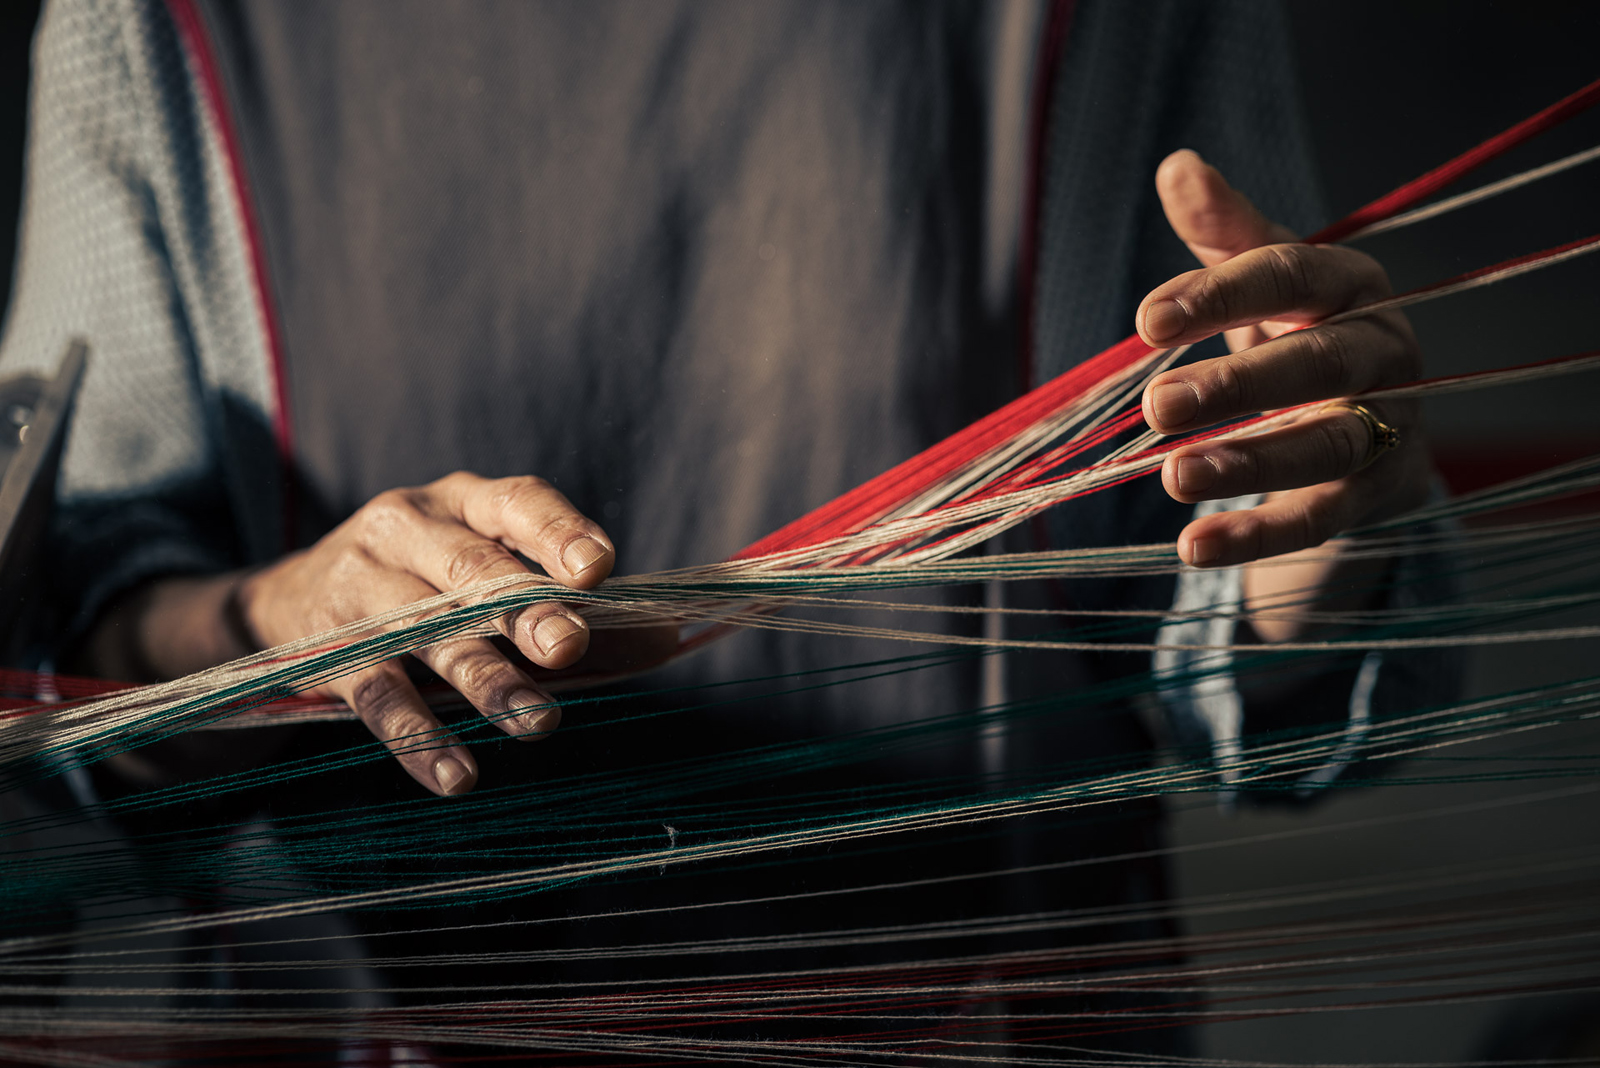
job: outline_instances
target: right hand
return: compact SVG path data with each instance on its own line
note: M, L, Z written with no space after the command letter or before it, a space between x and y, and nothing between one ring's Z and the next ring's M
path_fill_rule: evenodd
M486 580L529 572L512 551L536 561L553 579L573 589L590 589L611 574L615 551L607 535L550 485L532 476L490 480L460 471L423 487L391 490L375 497L316 544L241 579L236 600L249 634L262 648L278 645ZM395 659L330 681L313 692L344 700L417 782L440 795L465 793L477 783L477 766L469 751L443 728ZM510 735L528 739L544 736L559 724L560 712L551 697L487 638L449 639L413 654ZM585 655L591 635L583 618L560 602L543 602L498 620L499 629L531 663L550 670L568 667Z

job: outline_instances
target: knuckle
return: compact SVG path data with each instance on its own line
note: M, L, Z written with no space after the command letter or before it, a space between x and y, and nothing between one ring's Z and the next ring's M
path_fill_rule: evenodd
M1314 532L1315 522L1303 501L1278 513L1272 522L1261 524L1260 557L1267 558L1297 551L1315 543Z
M1320 452L1327 460L1330 477L1337 477L1354 469L1365 456L1369 444L1363 440L1364 424L1361 431L1352 426L1352 419L1336 418L1322 421L1319 425L1317 433L1320 440Z
M387 742L405 738L418 733L425 728L425 722L410 705L407 692L408 686L398 668L386 666L378 670L363 674L352 682L349 695L350 702L360 716L380 739Z
M1253 510L1241 514L1234 529L1234 536L1238 549L1249 559L1259 558L1266 551L1265 524Z
M1268 257L1268 276L1274 288L1274 296L1286 306L1296 306L1307 302L1315 291L1317 273L1314 260L1307 246L1298 244L1280 244L1268 246L1264 249Z
M1332 328L1301 330L1304 359L1313 388L1323 397L1349 391L1354 380L1352 357L1347 331Z
M372 615L375 611L368 592L376 574L385 568L361 545L344 545L335 553L327 557L314 596L305 599L305 635L341 626Z
M552 552L561 553L569 542L581 531L571 516L558 514L541 516L534 524L535 540Z
M1205 271L1200 274L1188 295L1188 302L1192 304L1193 315L1200 320L1228 323L1233 322L1233 304L1230 298L1230 289L1218 277L1215 271Z
M392 669L383 668L365 673L352 680L349 698L359 711L381 714L396 704L400 698L400 680Z
M1219 359L1204 385L1210 396L1206 399L1232 412L1255 411L1253 399L1255 393L1253 369L1248 361L1231 358Z
M415 521L420 514L410 490L391 489L374 496L357 512L359 524L364 535L368 537L385 537L397 528Z
M492 492L492 504L503 516L514 517L540 541L553 546L561 541L561 532L573 526L576 514L560 495L544 480L535 476L518 476L497 481Z
M458 469L428 484L422 491L430 494L441 493L448 495L459 494L481 481L480 476L468 471Z
M550 489L549 483L536 476L524 475L504 478L495 480L490 491L491 500L498 507L505 510L523 510L537 507Z
M307 614L307 632L311 634L333 629L347 623L364 617L357 607L349 605L344 598L334 598L314 603Z
M467 697L481 699L510 692L520 681L511 665L500 655L488 650L478 650L461 656L449 665L447 673L452 686Z
M508 564L515 564L511 554L502 545L485 540L474 540L451 551L446 560L444 574L449 585L456 589L472 585Z
M1303 504L1293 512L1294 521L1291 527L1291 543L1283 551L1294 551L1319 545L1326 540L1330 533L1327 514L1322 510L1309 504Z
M1270 474L1271 458L1262 456L1262 448L1246 445L1235 447L1228 452L1226 464L1232 476L1230 482L1244 491L1249 491L1259 487Z

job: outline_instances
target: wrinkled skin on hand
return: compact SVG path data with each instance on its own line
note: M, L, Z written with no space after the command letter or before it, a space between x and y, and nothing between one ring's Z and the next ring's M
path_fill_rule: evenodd
M536 562L550 577L573 589L590 589L609 575L615 563L614 546L601 528L578 512L556 489L534 476L489 480L460 471L428 485L381 493L313 546L243 578L235 598L254 644L267 648L487 580L530 572L516 554ZM590 629L579 614L559 602L545 602L499 619L497 626L510 650L486 638L461 638L424 648L413 654L508 734L532 741L556 728L561 714L533 669L556 671L573 666L590 649ZM395 659L328 682L318 691L345 701L417 781L440 795L466 792L475 784L478 770L469 750L446 732ZM626 651L610 650L610 663L660 660L676 642L672 633L627 633L645 652L630 659Z
M76 657L81 669L117 679L171 678L486 580L528 571L524 558L572 589L589 589L611 574L616 552L605 533L548 484L532 476L491 480L462 472L427 485L383 492L313 546L251 573L158 579L123 596L103 614ZM1420 377L1420 354L1408 323L1397 312L1298 330L1325 317L1389 295L1388 279L1374 259L1345 248L1305 245L1264 217L1195 154L1184 150L1165 159L1155 179L1169 222L1203 265L1150 292L1137 311L1137 330L1146 343L1167 348L1225 332L1232 354L1161 373L1144 390L1144 418L1159 433L1181 433L1263 410L1332 398ZM1236 565L1315 546L1344 529L1416 506L1425 496L1430 464L1411 401L1370 405L1401 434L1401 446L1367 466L1371 428L1354 412L1322 411L1250 441L1185 445L1167 457L1161 476L1170 495L1189 503L1255 492L1270 494L1258 508L1211 515L1188 524L1177 541L1181 559L1196 566ZM676 646L676 628L631 629L611 635L612 647L587 656L591 635L583 619L566 605L549 601L498 620L501 639L464 638L421 649L414 655L511 736L535 740L555 729L561 717L548 692L581 658L580 675L642 670L666 659ZM416 781L438 794L464 793L477 782L477 763L431 712L397 660L328 682L318 692L346 701ZM1293 559L1245 570L1248 609L1313 599L1319 608L1342 607L1338 590L1367 586L1382 563ZM1277 613L1251 620L1263 640L1293 640L1306 627ZM196 765L181 750L173 767L132 776L154 782Z
M1328 316L1391 295L1388 277L1375 259L1348 248L1300 244L1288 230L1268 220L1195 153L1183 149L1164 160L1156 175L1157 190L1170 224L1203 266L1164 283L1144 298L1135 317L1140 338L1154 347L1172 347L1224 333L1232 354L1164 372L1149 383L1141 400L1147 424L1158 432L1177 435L1230 419L1420 378L1421 354L1407 319L1397 311L1301 329ZM1269 496L1258 508L1207 515L1188 524L1177 541L1180 558L1195 566L1237 565L1314 547L1348 528L1414 508L1425 500L1431 466L1415 400L1368 404L1377 417L1400 432L1400 446L1364 466L1373 445L1371 428L1357 413L1336 409L1314 412L1290 425L1246 441L1199 443L1178 448L1165 460L1161 478L1169 495L1187 504L1260 492ZM1254 609L1299 599L1302 591L1358 584L1363 568L1333 560L1290 562L1245 570L1246 605ZM1292 640L1304 628L1281 621L1257 621L1256 630L1266 640Z

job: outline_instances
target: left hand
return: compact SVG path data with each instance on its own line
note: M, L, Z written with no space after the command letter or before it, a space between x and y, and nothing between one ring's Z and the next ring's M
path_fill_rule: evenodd
M1338 312L1390 296L1388 277L1375 259L1345 247L1298 244L1290 231L1266 219L1194 152L1183 149L1164 159L1156 175L1157 190L1170 224L1204 266L1173 279L1147 294L1135 317L1140 338L1154 347L1173 347L1224 332L1232 354L1164 372L1146 385L1143 412L1149 427L1166 435L1196 430L1228 419L1410 381L1421 376L1421 354L1408 321L1398 311L1296 330ZM1414 401L1388 401L1366 406L1400 434L1399 447L1367 463L1374 449L1372 429L1350 410L1318 411L1258 438L1182 446L1167 457L1161 473L1167 493L1186 504L1264 491L1270 497L1257 508L1216 514L1192 521L1180 534L1177 551L1184 562L1198 566L1236 565L1316 546L1341 531L1416 507L1426 496L1430 464ZM1316 566L1249 569L1246 594L1253 602L1329 584L1335 568L1326 562Z

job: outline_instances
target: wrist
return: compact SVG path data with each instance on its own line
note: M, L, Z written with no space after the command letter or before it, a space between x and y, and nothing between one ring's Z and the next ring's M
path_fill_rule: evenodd
M75 669L99 676L133 682L146 682L179 677L256 652L256 641L239 602L239 588L251 572L235 572L208 576L172 576L151 580L112 601L92 628L75 663Z

